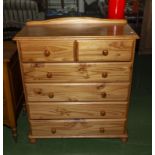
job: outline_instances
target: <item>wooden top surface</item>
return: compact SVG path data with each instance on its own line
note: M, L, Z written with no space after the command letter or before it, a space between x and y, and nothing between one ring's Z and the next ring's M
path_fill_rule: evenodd
M9 62L12 56L13 56L17 49L16 44L15 42L9 41L4 41L3 44L3 61L5 62Z
M103 39L108 38L108 39L116 37L117 38L137 39L139 39L137 35L130 27L126 22L126 20L113 20L96 18L82 17L77 17L71 18L73 17L68 17L66 18L60 18L42 21L36 21L28 22L24 28L18 33L14 39L14 40L41 39L61 39L65 37L68 39L73 38L83 38L81 39L88 38L92 38L98 39L96 38Z

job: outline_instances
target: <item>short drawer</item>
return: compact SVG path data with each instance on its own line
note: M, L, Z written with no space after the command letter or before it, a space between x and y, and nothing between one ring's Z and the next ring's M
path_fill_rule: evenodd
M91 119L75 119L71 120L32 120L30 121L32 132L32 136L49 136L53 137L66 136L99 136L117 135L115 136L120 135L124 134L124 132L125 120L115 120Z
M79 55L79 61L130 61L132 56L133 50L133 41L131 40L85 40L80 40L79 43L78 51Z
M126 81L127 83L130 79L131 71L131 63L127 63L125 62L121 63L117 62L119 63L23 63L23 68L24 78L25 82L122 82Z
M52 84L48 83L44 84L35 84L27 83L26 85L27 95L28 101L94 101L119 100L124 101L128 99L128 93L129 83L70 83L72 84L64 83L56 83Z
M22 61L25 62L52 62L73 61L73 41L43 41L39 40L37 41L20 41L21 55Z
M117 119L124 118L126 117L127 109L127 102L40 102L42 103L34 102L29 102L28 105L29 113L30 115L30 119L55 119L82 118L92 118Z

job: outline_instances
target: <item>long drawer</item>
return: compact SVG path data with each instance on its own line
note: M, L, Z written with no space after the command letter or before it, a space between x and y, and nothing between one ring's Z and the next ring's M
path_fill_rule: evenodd
M130 61L132 56L133 48L133 41L131 40L80 40L79 43L78 49L79 57L79 61Z
M45 41L40 40L36 41L20 41L21 55L22 61L25 62L59 62L66 61L70 62L74 60L73 51L73 41Z
M72 84L64 83L58 83L50 84L52 83L36 84L26 83L26 88L28 101L108 101L106 100L111 101L119 101L117 100L123 101L127 101L128 97L129 85L129 83L70 83Z
M23 67L24 77L25 82L120 82L124 81L128 82L130 79L131 67L131 63L123 63L119 62L121 63L23 63Z
M100 118L109 119L109 118L113 119L124 118L126 117L127 109L127 102L40 102L42 103L34 102L30 102L29 101L28 106L30 117L30 119L55 119L82 118Z
M77 136L102 136L107 135L105 136L112 135L119 135L117 136L124 134L125 119L116 120L112 120L94 119L73 119L71 120L30 120L31 127L32 131L32 136L38 136L42 137L46 136L50 137Z

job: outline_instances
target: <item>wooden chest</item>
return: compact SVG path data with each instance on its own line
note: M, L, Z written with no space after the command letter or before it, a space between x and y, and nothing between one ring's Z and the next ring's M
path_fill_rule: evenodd
M3 46L3 124L11 128L13 137L16 141L17 139L17 119L19 115L22 108L24 102L23 91L21 76L20 67L17 50L16 45L14 42L10 41L4 41Z
M18 48L22 73L23 83L24 87L30 126L30 135L29 133L30 142L35 142L36 138L67 138L71 137L102 138L121 138L123 142L127 140L127 116L129 104L132 78L132 69L134 58L135 43L138 37L135 33L124 20L107 20L92 18L77 18L63 18L44 21L38 21L28 22L21 32L18 33L14 39L17 41Z

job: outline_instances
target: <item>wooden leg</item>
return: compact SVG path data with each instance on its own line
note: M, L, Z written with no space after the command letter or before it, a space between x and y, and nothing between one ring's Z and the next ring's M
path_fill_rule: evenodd
M35 144L36 143L36 139L34 138L29 138L29 142L32 144Z
M128 139L127 137L125 138L121 138L122 143L127 143Z

